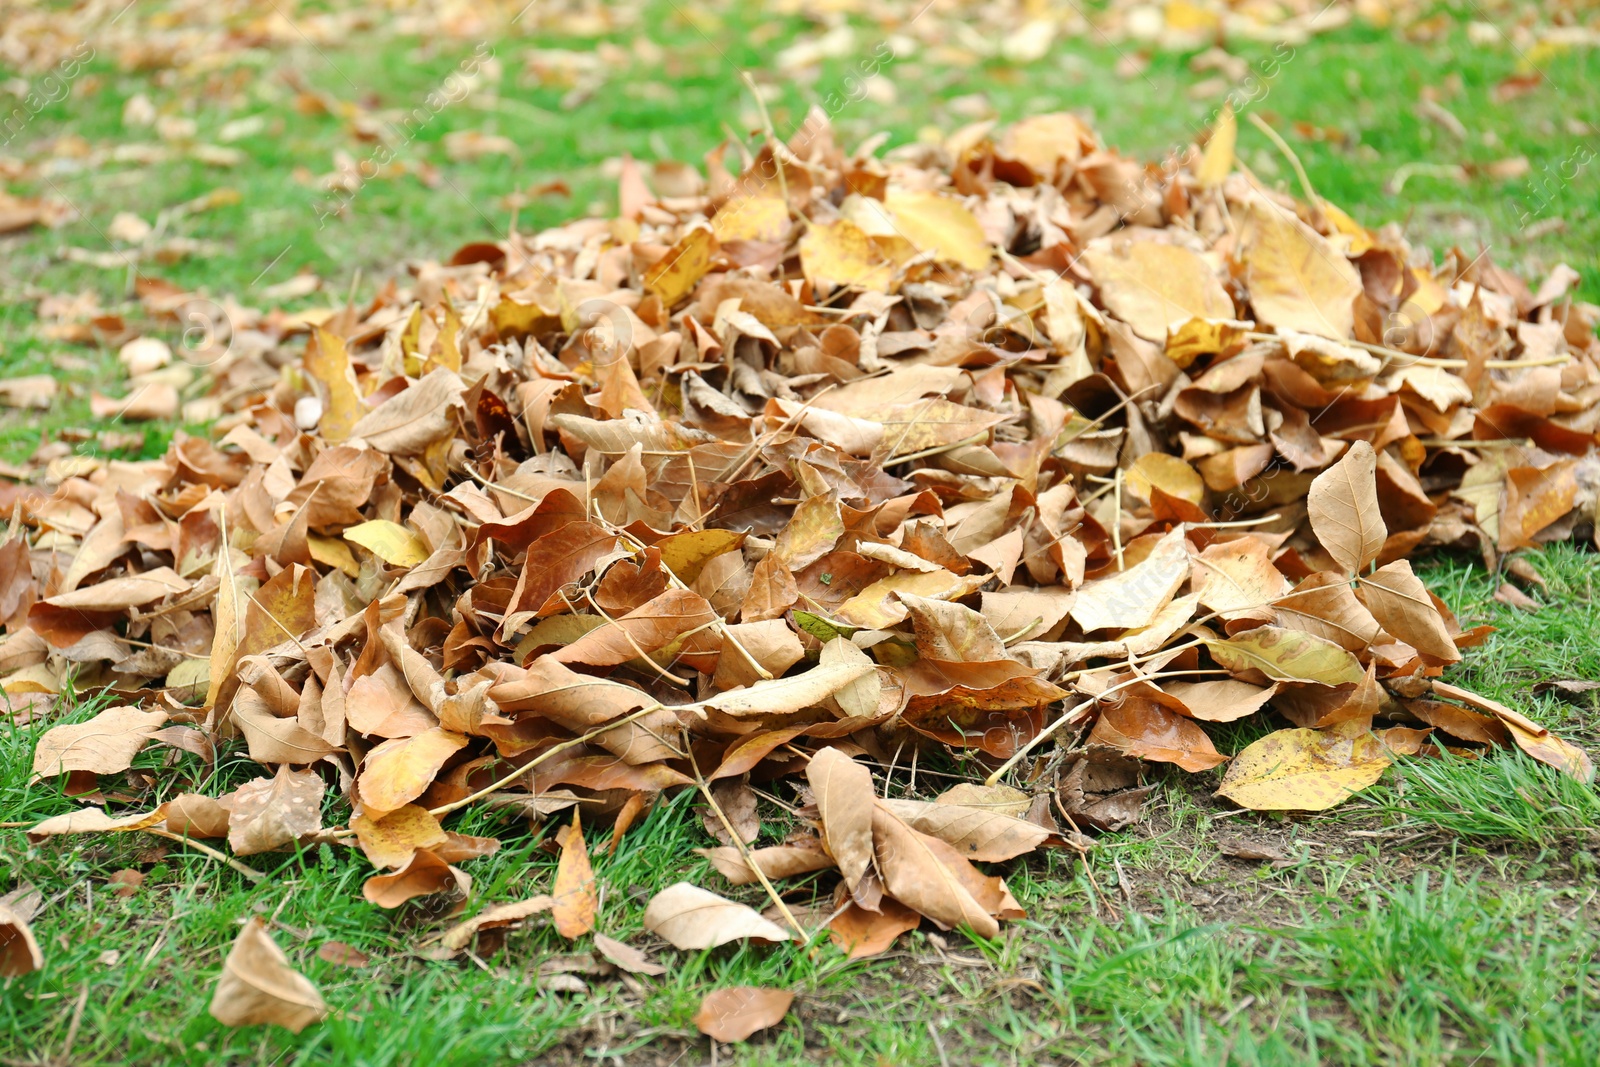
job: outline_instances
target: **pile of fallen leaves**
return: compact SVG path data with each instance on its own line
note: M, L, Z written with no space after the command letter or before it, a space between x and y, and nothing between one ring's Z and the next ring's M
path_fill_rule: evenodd
M765 889L767 913L682 882L648 903L646 929L679 949L810 936L822 925L855 954L876 953L923 920L989 935L1022 910L988 865L1136 819L1150 762L1224 773L1218 795L1248 809L1318 811L1375 782L1392 760L1511 746L1586 780L1588 756L1516 711L1439 680L1489 628L1464 629L1414 575L1407 554L1442 544L1498 555L1590 529L1595 521L1600 309L1572 300L1566 267L1533 291L1482 256L1430 256L1316 198L1296 203L1237 170L1227 114L1203 150L1156 167L1123 159L1070 114L961 130L942 143L844 153L818 113L785 145L770 137L731 173L726 145L697 167L624 165L618 215L465 247L360 305L272 318L234 307L232 347L214 364L215 435L178 437L160 460L117 463L45 449L35 480L0 489L9 528L0 552L3 685L17 725L63 715L62 689L111 694L106 711L41 733L33 770L89 806L32 827L30 837L142 830L191 843L259 878L240 858L318 841L359 847L374 868L363 893L383 909L430 897L444 916L471 900L470 861L500 844L448 829L450 814L482 805L563 825L552 894L488 907L430 941L446 957L544 912L568 938L594 929L597 892L581 828L610 825L612 847L667 790L698 789L720 880ZM231 956L214 1011L230 1021L309 1022L322 1003L253 922ZM951 750L972 779L930 799L890 799L886 781ZM264 773L222 797L196 792L224 745L244 748ZM1240 751L1219 752L1207 727L1257 714L1289 723ZM759 843L758 794L793 812L793 837ZM821 900L785 894L782 878L837 869ZM640 949L601 937L598 950L615 966L650 973ZM13 909L8 970L39 964ZM152 314L193 297L150 282L140 289ZM347 825L322 824L329 789L349 802ZM159 383L164 360L146 344L137 383Z

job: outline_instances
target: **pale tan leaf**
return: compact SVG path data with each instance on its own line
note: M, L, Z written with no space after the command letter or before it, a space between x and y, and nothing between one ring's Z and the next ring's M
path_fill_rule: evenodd
M241 786L216 802L229 813L228 828L229 845L237 855L245 855L282 849L322 828L321 808L325 787L320 777L310 771L296 771L285 764L272 778L258 778Z
M1100 629L1127 629L1145 626L1151 623L1189 576L1190 568L1188 545L1181 527L1165 535L1144 560L1112 576L1085 582L1078 590L1069 614L1087 633Z
M790 940L789 932L764 918L752 908L729 900L685 882L678 882L657 893L648 904L643 918L644 928L659 935L679 949L690 950L704 949L747 938L774 942Z
M127 769L136 755L166 720L167 716L163 711L141 711L135 707L124 706L107 709L83 723L53 727L40 737L34 753L33 772L37 777L52 776L72 771L88 771L100 774L109 774Z
M268 934L260 918L252 917L245 924L228 955L209 1007L210 1014L226 1026L269 1024L282 1026L296 1033L327 1017L328 1009L316 987L290 966L288 959Z
M650 960L643 951L602 934L594 934L594 947L602 957L628 973L650 976L659 976L666 973L666 967Z
M872 823L876 864L888 894L945 928L969 927L981 937L995 937L1000 929L997 920L973 898L960 875L948 861L966 862L949 846L912 828L882 803L874 805Z
M441 945L452 951L459 951L470 945L478 933L486 929L496 929L504 927L548 910L555 906L555 898L548 895L537 895L522 901L493 905L485 909L477 915L454 926L445 932L440 939Z
M829 747L818 751L807 764L806 774L819 810L823 840L837 863L848 887L854 891L872 866L874 850L873 812L874 808L874 792L871 771L835 748Z
M1376 619L1390 633L1425 654L1445 663L1459 662L1461 656L1439 612L1422 583L1415 575L1408 560L1398 560L1361 577L1361 597Z
M1000 862L1034 850L1050 835L1045 828L1004 812L971 806L965 803L940 801L934 803L892 799L879 802L913 829L946 842L966 859L982 862Z

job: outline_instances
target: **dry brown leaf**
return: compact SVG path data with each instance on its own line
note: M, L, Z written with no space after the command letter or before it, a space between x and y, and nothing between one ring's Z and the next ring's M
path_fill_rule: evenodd
M838 866L847 886L854 892L872 867L874 850L873 812L874 808L874 792L871 773L868 769L835 748L829 747L818 751L807 764L806 774L819 810L823 840Z
M363 762L358 784L360 798L368 811L378 815L395 811L419 797L434 780L446 761L468 743L467 737L435 727L416 735L386 741L369 751Z
M1388 535L1380 510L1376 485L1377 455L1368 443L1357 440L1340 460L1314 479L1307 494L1307 504L1312 528L1319 541L1347 576L1356 574L1378 556Z
M732 846L696 850L711 860L714 867L733 885L744 885L760 881L751 864L770 880L784 878L834 867L836 861L823 848L820 841L774 846L752 850L749 855L750 862L746 862L744 854L739 848Z
M321 779L310 770L296 771L283 764L272 778L258 778L241 786L216 802L228 813L228 838L230 846L238 856L285 848L322 828L322 804L325 788Z
M1361 578L1360 589L1362 599L1377 620L1388 632L1411 645L1420 652L1446 663L1459 662L1461 656L1441 616L1420 580L1415 575L1408 560L1399 560L1379 568Z
M450 928L440 938L440 944L452 951L459 951L469 946L477 935L484 930L498 929L551 909L556 905L555 898L547 895L538 895L522 901L489 906L477 915Z
M998 921L972 896L958 867L967 863L952 847L937 839L913 829L883 803L874 805L872 821L875 863L888 893L945 929L967 926L980 936L993 937L998 933Z
M972 806L970 802L978 798L968 795L966 802L941 799L934 803L906 800L880 800L881 804L915 830L944 841L966 859L983 862L1001 862L1029 852L1040 846L1050 834L1048 830L1013 814Z
M371 863L379 869L405 867L418 849L432 849L445 844L448 839L439 821L424 808L408 804L376 820L364 813L352 816L348 826L355 831L358 845Z
M394 909L417 897L442 893L451 893L464 899L470 892L471 878L450 864L437 852L419 848L404 867L394 873L370 876L363 884L363 895L369 902L386 909Z
M211 1016L227 1026L270 1024L284 1027L296 1033L327 1017L328 1009L316 987L290 966L288 959L269 935L260 918L252 917L245 924L226 959L209 1007Z
M704 997L693 1019L697 1029L717 1042L742 1042L755 1032L772 1027L783 1019L794 999L793 993L770 988L742 986L715 990Z
M846 951L850 959L868 958L886 952L901 934L917 928L923 919L920 914L890 897L883 897L877 912L870 911L851 901L829 924L830 938L834 944Z

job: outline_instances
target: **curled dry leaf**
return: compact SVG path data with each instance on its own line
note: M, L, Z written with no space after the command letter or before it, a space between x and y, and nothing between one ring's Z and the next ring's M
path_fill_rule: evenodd
M444 893L452 893L464 899L470 892L472 880L468 875L451 865L436 851L418 849L404 867L394 873L369 877L363 885L363 895L369 902L386 909L392 909L418 897Z
M793 992L768 988L743 986L715 990L704 997L693 1019L696 1028L717 1042L742 1042L755 1032L775 1025L783 1019L794 999Z
M288 959L271 937L260 919L253 917L246 922L226 959L209 1007L210 1014L226 1026L237 1026L269 1024L282 1026L296 1033L327 1017L328 1009L316 986L290 966Z
M452 927L441 936L440 943L447 949L453 952L459 951L470 945L475 937L482 931L501 928L556 907L556 898L548 895L538 895L522 901L490 906L475 916Z
M38 970L44 966L44 957L26 916L12 904L0 902L0 977L9 978L20 977Z
M833 857L817 841L811 843L787 844L751 850L748 863L739 848L731 846L697 850L708 858L716 869L734 885L751 884L759 880L752 864L771 880L832 868L836 865Z

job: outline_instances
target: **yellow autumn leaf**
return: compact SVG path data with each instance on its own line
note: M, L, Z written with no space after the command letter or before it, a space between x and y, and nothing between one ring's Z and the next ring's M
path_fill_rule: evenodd
M921 252L933 252L939 259L950 261L970 270L980 270L988 266L992 257L992 250L976 217L959 200L931 192L891 192L885 197L884 206L892 217L896 230Z
M1197 505L1202 502L1205 492L1204 480L1194 468L1180 458L1164 453L1148 453L1139 457L1127 471L1125 477L1126 486L1135 495L1148 501L1153 487L1158 487L1167 494L1187 500Z
M1295 729L1279 730L1253 743L1235 757L1217 794L1251 810L1321 811L1331 807L1378 781L1393 755L1363 720L1352 720L1325 730Z
M1237 140L1237 125L1231 105L1226 103L1218 117L1196 173L1200 185L1205 188L1212 188L1222 183L1233 168L1235 160L1235 148Z
M1097 243L1082 256L1099 288L1104 306L1132 327L1135 333L1148 340L1165 343L1169 330L1183 325L1193 319L1230 319L1234 313L1234 304L1223 288L1215 270L1200 256L1186 247L1146 240Z
M1194 318L1170 330L1166 342L1166 355L1180 368L1187 369L1195 360L1204 355L1232 356L1242 350L1248 342L1248 335L1254 328L1254 324L1246 321L1230 319L1217 320Z
M736 195L723 204L712 219L712 232L719 242L745 240L774 242L784 240L790 225L788 206L775 186L764 186L752 193Z
M358 791L364 810L369 817L379 819L398 810L423 794L449 758L468 743L468 737L434 726L414 736L397 738L382 742L366 754L358 781Z
M347 543L337 538L308 533L307 538L308 549L313 560L325 566L335 567L353 578L359 576L359 566Z
M855 286L878 291L887 291L893 268L881 256L867 234L851 221L842 218L830 222L814 223L799 243L802 269L808 280L842 286Z
M1366 676L1359 662L1350 652L1329 641L1305 632L1273 626L1262 626L1237 635L1225 641L1208 640L1204 643L1214 659L1225 668L1236 673L1254 670L1274 681L1310 682L1333 685L1349 682L1358 683Z
M686 531L670 535L657 542L656 547L660 549L662 563L686 584L693 584L711 559L741 546L747 536L744 532L716 529Z
M700 226L690 230L656 263L645 272L642 282L646 290L657 295L666 306L670 308L689 295L709 269L716 239L710 230Z
M1350 336L1354 321L1353 299L1363 291L1358 271L1330 242L1297 218L1290 210L1259 199L1250 204L1243 227L1244 258L1251 305L1260 323L1340 340Z
M322 437L331 442L343 441L350 436L352 427L367 413L360 396L344 340L318 327L314 332L313 341L307 345L304 360L306 372L321 385L326 393L325 408L317 425Z
M404 526L389 520L372 520L348 528L343 532L345 540L365 548L390 565L400 567L414 567L427 559L429 552L422 539Z

